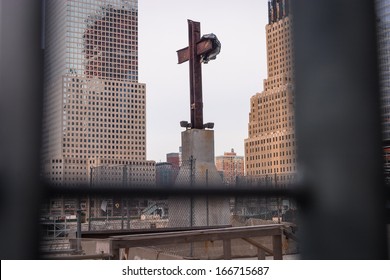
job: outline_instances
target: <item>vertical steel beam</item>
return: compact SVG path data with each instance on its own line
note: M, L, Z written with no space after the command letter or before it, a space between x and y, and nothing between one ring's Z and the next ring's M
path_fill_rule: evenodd
M374 1L368 0L355 1L345 0L321 0L315 1L293 0L292 4L295 62L295 77L296 131L298 150L298 164L303 183L309 186L312 199L303 209L302 258L307 259L382 259L387 257L383 173L382 168L380 112L376 48Z
M189 46L190 57L189 61L190 83L191 122L192 128L203 129L203 113L202 90L202 75L200 57L197 53L197 44L200 39L200 23L188 19Z
M272 235L273 253L274 260L283 260L282 247L282 236L280 235L274 235L273 237Z
M226 260L230 260L231 258L231 239L224 239L223 242L223 249L224 259Z
M119 260L120 258L120 247L118 245L118 241L112 240L110 240L110 255L111 255L113 260Z
M82 249L81 248L81 240L82 236L81 231L81 213L82 215L80 200L80 196L78 196L76 200L76 205L77 223L77 229L76 233L77 243L77 252L80 253Z

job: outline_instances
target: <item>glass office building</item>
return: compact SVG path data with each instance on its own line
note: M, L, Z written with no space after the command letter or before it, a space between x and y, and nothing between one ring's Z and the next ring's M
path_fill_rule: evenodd
M379 56L380 78L380 86L382 97L383 128L384 135L383 136L385 141L390 143L390 62L390 0L380 0L376 1L377 9L377 22L378 38Z
M386 182L390 183L390 62L390 0L376 0L377 24L377 33L379 57L378 61L379 67L380 83L382 114L382 132L384 151L385 173Z
M111 178L123 178L116 171L118 166L132 166L126 169L136 172L129 177L137 184L152 184L155 180L155 163L146 159L146 85L138 82L138 0L45 0L44 5L44 103L42 155L42 172L45 179L49 180L51 184L63 186L91 183L93 169L103 174L114 174Z

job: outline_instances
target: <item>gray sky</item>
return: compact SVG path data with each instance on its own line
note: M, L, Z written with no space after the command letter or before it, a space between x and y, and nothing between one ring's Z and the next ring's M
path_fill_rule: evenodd
M222 44L221 52L215 60L206 65L202 64L203 84L204 122L215 122L215 156L221 155L232 148L240 155L244 155L244 140L247 136L247 131L250 97L263 89L263 81L266 77L266 55L265 26L267 22L267 0L246 0L242 1L224 0L198 0L194 1L182 0L139 0L139 82L146 83L147 91L147 159L158 162L166 160L166 153L177 152L181 143L181 133L182 129L178 123L182 120L190 121L189 98L189 69L188 62L178 65L176 51L188 45L188 34L187 19L201 22L201 34L215 33Z

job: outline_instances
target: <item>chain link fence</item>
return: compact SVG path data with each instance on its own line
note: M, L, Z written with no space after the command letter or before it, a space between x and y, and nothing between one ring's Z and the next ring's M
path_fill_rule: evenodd
M149 197L145 198L115 197L97 197L89 198L88 202L89 208L85 209L87 214L88 231L121 230L164 228L189 228L205 226L221 226L233 224L232 217L239 217L245 220L250 219L272 220L276 222L287 221L294 222L296 218L296 205L291 199L283 197L220 197L201 195L194 197L187 196L177 197ZM221 174L215 170L201 169L193 157L188 160L184 160L179 170L174 170L171 166L163 165L164 170L160 169L163 185L155 185L156 189L177 186L184 188L195 188L200 185L205 186L218 184L222 187L236 188L247 187L278 189L286 188L288 183L293 183L296 179L295 174L280 174L252 177L237 177L235 186L223 186ZM129 169L124 166L109 169L99 169L92 178L100 183L109 181L126 183L126 187L131 187Z
M295 223L297 220L297 205L295 201L288 197L255 197L235 197L234 200L232 214L238 216L248 219L252 219L254 218L264 220L271 220L275 222L280 222L282 221ZM297 173L277 173L279 174L254 176L242 176L236 178L236 188L242 187L261 188L271 190L287 190L298 181Z
M87 195L79 198L65 197L54 199L45 207L48 212L51 206L59 215L62 208L62 213L69 222L62 234L55 228L56 232L50 231L54 225L44 225L46 236L51 236L52 240L45 241L43 249L48 251L57 252L64 251L70 243L64 241L76 238L77 210L81 208L81 232L88 234L103 234L107 233L114 235L123 232L160 232L165 230L192 229L208 227L230 226L239 227L286 222L297 223L297 212L296 205L289 197L236 196L232 195L220 196L202 194L191 196L160 196L158 190L162 188L178 187L186 189L211 186L229 189L246 187L255 188L282 189L288 186L284 183L287 178L292 182L297 178L291 174L278 174L273 176L241 177L236 177L236 185L223 185L220 173L206 168L199 168L194 158L182 162L180 170L173 170L172 166L164 165L162 171L163 185L155 184L142 185L145 187L153 187L156 191L156 195L151 196L101 195ZM209 258L216 259L221 258L223 244L219 241L213 242L199 242L143 248L141 255L148 251L166 254L180 258ZM91 188L101 185L124 188L131 188L137 186L137 182L145 183L141 177L136 178L133 172L138 171L135 166L116 166L106 167L101 166L91 169ZM256 253L253 248L241 240L234 240L232 244L232 250L240 255L249 257ZM295 253L297 248L295 243L287 249L283 252ZM269 239L261 239L256 240L264 244L271 244ZM60 251L53 250L61 247Z
M156 172L155 165L150 162L146 162L143 164L113 165L104 165L94 166L90 167L90 183L91 187L98 187L102 186L107 188L112 187L128 187L135 186L142 187L155 186L156 180L155 181Z
M178 187L183 188L192 188L212 186L231 189L245 187L277 189L282 189L295 182L296 174L279 174L260 176L237 176L235 185L223 185L221 173L216 170L215 166L203 165L192 157L187 160L183 160L180 168L167 164L153 166L143 165L120 165L112 166L104 165L90 168L90 189L101 186L126 188L141 187L156 189L156 195L152 197L98 196L85 196L80 198L80 204L75 203L78 200L67 197L50 201L46 208L47 212L69 218L76 218L77 209L81 209L82 230L95 232L143 229L176 228L190 228L206 226L227 226L238 222L233 219L245 220L254 219L277 222L286 221L295 222L296 204L290 199L286 197L254 197L230 196L218 197L205 195L164 197L158 195L158 190L162 188Z
M94 197L90 199L87 222L88 226L88 231L123 230L139 229L162 228L166 228L168 224L168 207L166 198L147 198L113 197L109 198L105 197Z

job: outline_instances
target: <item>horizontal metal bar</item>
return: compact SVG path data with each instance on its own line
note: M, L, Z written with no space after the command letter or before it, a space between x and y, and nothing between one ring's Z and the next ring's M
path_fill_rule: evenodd
M92 240L109 238L111 236L118 236L131 235L140 234L155 233L155 234L167 232L183 232L193 230L203 230L210 229L225 228L228 226L224 225L225 226L204 226L188 227L182 228L184 227L164 228L159 228L137 229L123 230L91 231L84 231L80 234L84 241L86 238L90 238Z
M201 55L211 50L212 48L212 40L208 39L207 40L203 40L197 43L197 55ZM189 47L187 47L177 51L178 59L178 64L184 63L185 62L189 60L190 56Z
M306 200L310 195L308 188L303 185L293 184L282 188L278 187L273 187L262 185L258 185L251 187L244 186L228 187L224 186L194 187L191 188L187 186L163 187L149 187L145 186L141 187L107 187L101 186L97 187L79 186L63 188L64 187L55 187L47 186L46 193L49 196L62 195L66 196L85 195L109 195L113 196L118 195L147 196L203 196L207 195L212 196L265 196L269 197L276 196L283 196Z
M176 244L194 242L223 240L230 239L243 238L267 236L274 236L282 234L280 225L263 225L259 226L241 227L220 229L204 230L177 233L168 233L135 235L129 236L112 237L110 242L112 250L116 250L119 248L124 248L144 246L151 246L167 244Z

